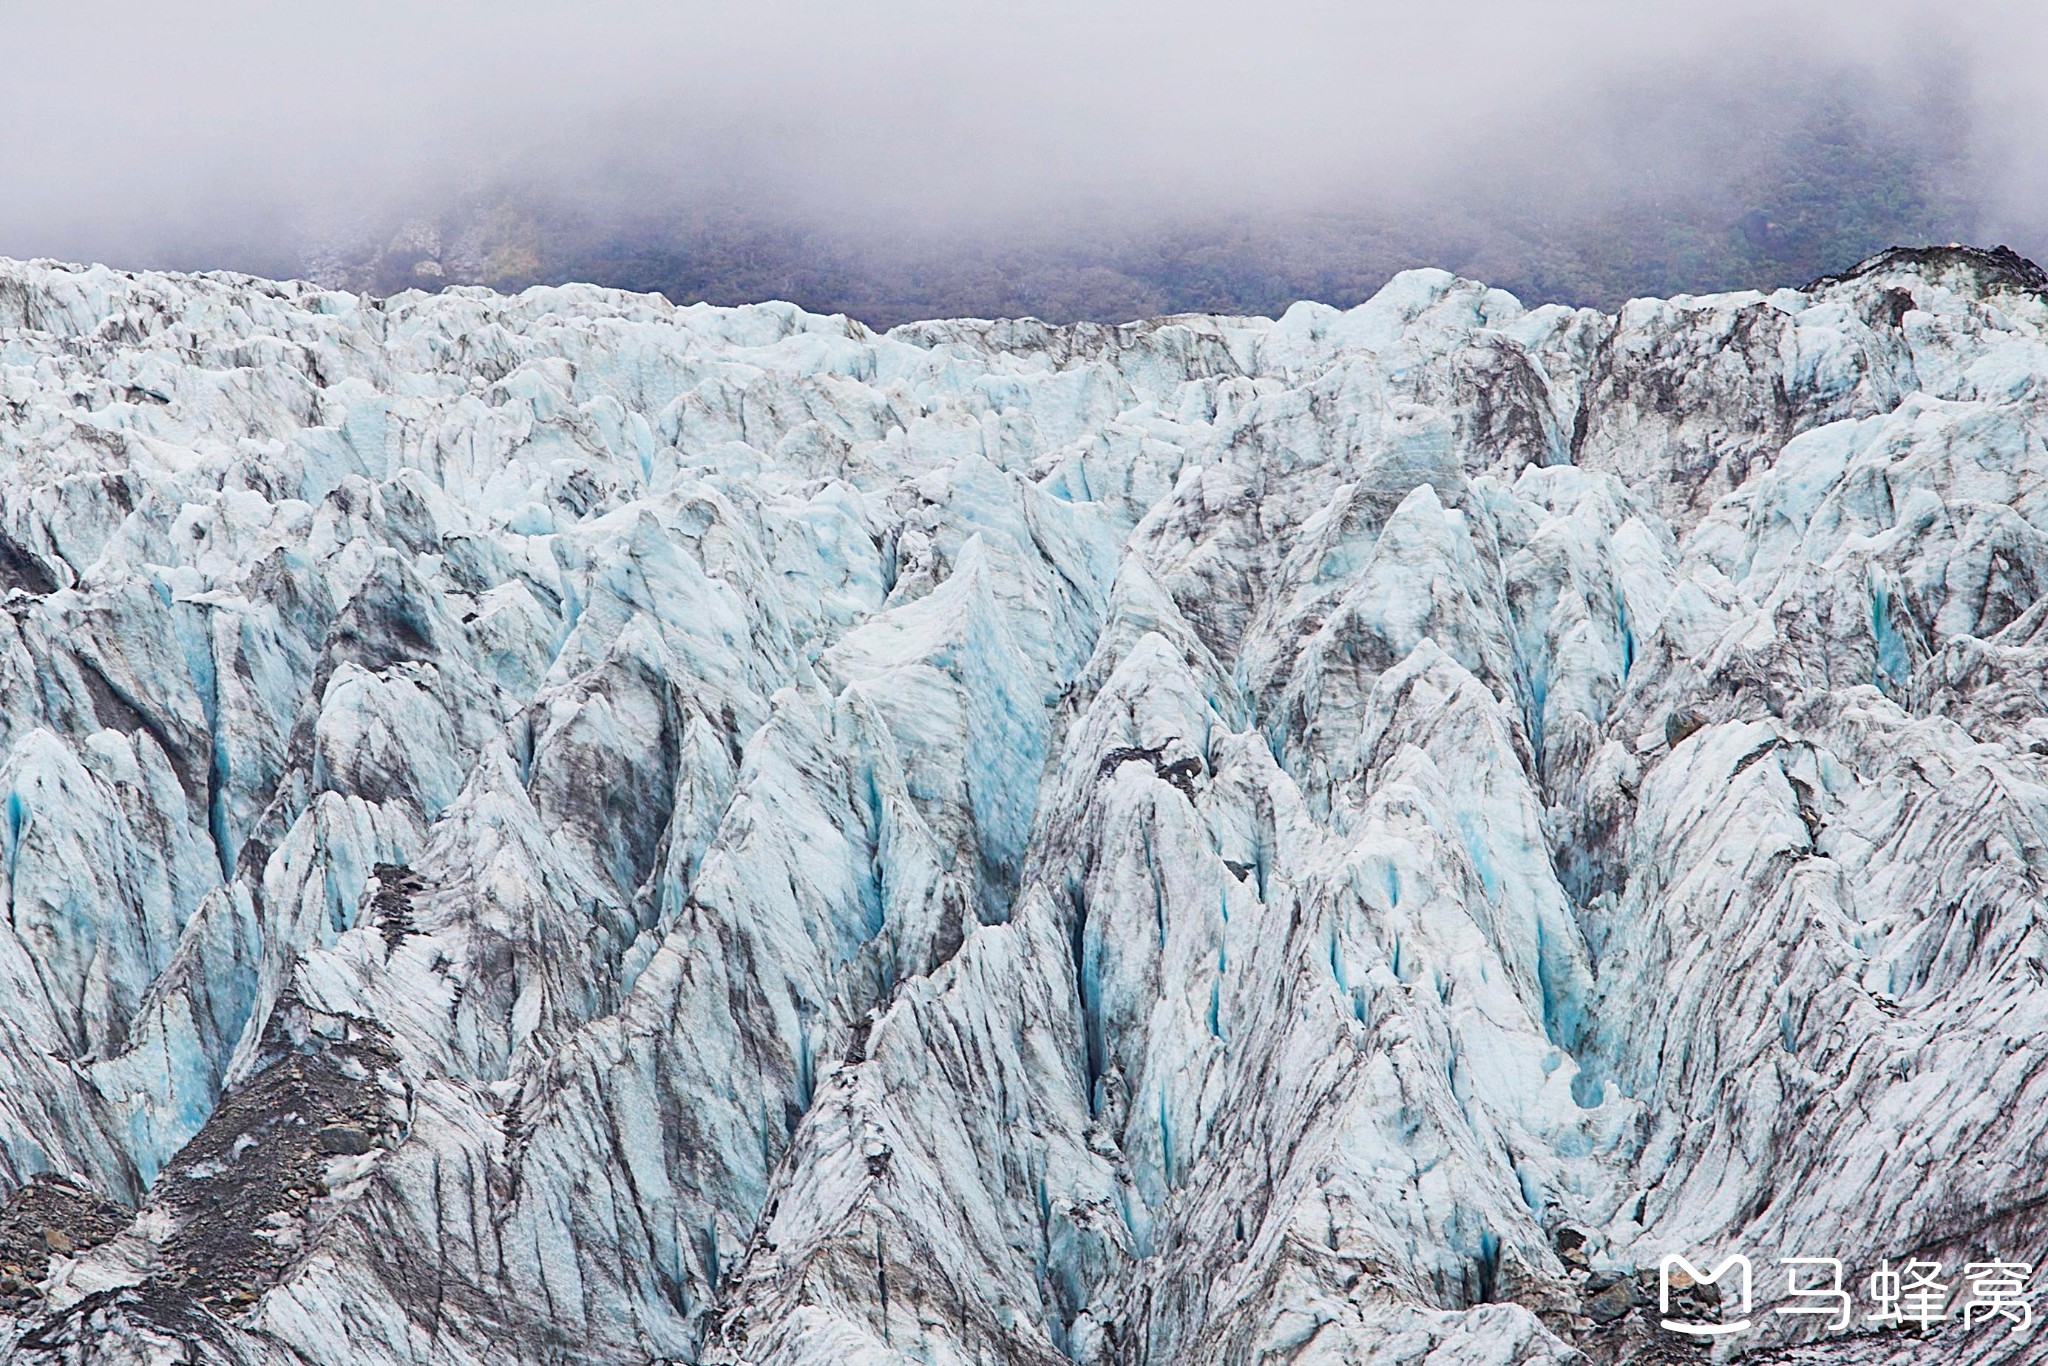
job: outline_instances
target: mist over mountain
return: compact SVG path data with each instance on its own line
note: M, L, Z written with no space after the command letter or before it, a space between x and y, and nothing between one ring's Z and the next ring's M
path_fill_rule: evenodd
M1799 284L1893 244L1982 240L2048 255L2035 185L2048 139L2031 70L2037 26L1999 5L1729 6L1699 17L1611 4L1473 5L1440 16L1282 4L1251 25L1223 6L1052 7L1036 18L983 7L906 6L864 17L802 0L755 10L610 4L567 26L536 10L346 6L302 33L256 7L219 6L221 26L178 25L141 6L97 7L118 22L24 14L13 56L0 55L0 115L24 134L0 147L0 251L137 268L233 269L370 292L581 281L728 305L773 298L887 327L914 318L969 316L1114 321L1191 311L1275 316L1298 298L1355 305L1401 269L1430 265L1489 280L1527 300L1612 308L1628 297ZM120 99L81 104L29 53L80 45Z
M1555 166L1527 146L1473 147L1421 183L1376 198L1369 185L1342 187L1321 203L1167 208L1054 201L1041 215L906 225L865 207L845 213L779 196L736 166L727 180L682 184L651 171L615 174L634 189L529 170L331 229L290 258L256 262L333 285L380 293L474 282L505 289L575 280L725 305L774 298L888 327L917 318L969 316L1112 322L1191 311L1276 316L1300 298L1348 306L1365 300L1399 270L1429 264L1495 282L1529 302L1612 308L1630 297L1800 284L1894 244L1973 240L1993 217L1973 169L1968 116L1954 72L1936 73L1905 90L1765 69L1748 84L1695 76L1674 107L1646 87L1617 91L1597 127L1572 130ZM2038 234L2008 233L2030 249ZM1597 143L1601 165L1582 158Z

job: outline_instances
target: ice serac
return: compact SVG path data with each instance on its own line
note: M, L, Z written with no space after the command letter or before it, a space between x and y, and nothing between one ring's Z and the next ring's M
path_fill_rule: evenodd
M780 304L722 310L582 287L365 298L289 283L0 261L0 1362L339 1366L343 1363L772 1363L776 1366L1461 1366L1705 1360L1654 1322L1660 1257L1754 1256L1839 1256L1857 1284L1883 1261L2048 1260L2048 277L2008 252L1893 251L1802 290L1632 302L1618 315L1539 307L1435 270L1404 273L1362 307L1103 326L954 320L875 332ZM2048 1340L1952 1321L1925 1338L1764 1314L1736 1346L1764 1362L2048 1361Z

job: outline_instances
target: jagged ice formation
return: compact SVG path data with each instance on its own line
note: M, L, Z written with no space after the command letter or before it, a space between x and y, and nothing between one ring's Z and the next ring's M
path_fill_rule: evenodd
M1910 1254L2048 1260L2048 605L2048 309L2041 274L2008 253L1897 251L1803 290L1633 301L1617 315L1540 307L1436 271L1405 273L1361 308L1097 327L951 321L872 331L777 304L725 310L579 287L362 298L295 283L0 262L0 1259L0 1362L859 1364L1492 1363L1693 1359L1648 1326L1630 1279L1667 1251L1840 1255L1855 1273ZM2034 1349L1993 1327L1912 1341L1766 1317L1746 1343L1772 1360L2018 1362Z

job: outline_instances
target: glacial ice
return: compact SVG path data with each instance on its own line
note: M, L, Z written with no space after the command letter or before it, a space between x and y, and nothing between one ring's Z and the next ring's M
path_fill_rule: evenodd
M115 1201L124 1231L0 1249L0 1363L957 1363L1453 1365L1690 1360L1644 1309L1596 1315L1590 1276L1632 1278L1667 1252L1839 1256L1855 1274L1908 1255L2048 1261L2048 604L2048 284L2007 254L1894 252L1805 290L1632 301L1617 314L1539 307L1439 271L1408 271L1355 310L1299 303L1278 320L1184 316L1114 327L952 319L875 332L778 303L724 310L579 286L363 298L296 283L0 261L0 1200ZM1914 1341L1758 1316L1759 1361L2048 1361L1985 1326Z

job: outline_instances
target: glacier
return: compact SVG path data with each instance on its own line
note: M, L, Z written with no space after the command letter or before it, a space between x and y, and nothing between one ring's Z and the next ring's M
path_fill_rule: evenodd
M1438 270L1407 271L1361 307L1097 326L950 319L875 331L780 304L714 309L581 286L364 297L299 283L0 260L0 1364L777 1363L786 1366L1523 1366L1634 1362L2048 1362L2048 1331L1950 1317L1924 1336L1769 1313L1715 1348L1657 1325L1660 1258L1834 1256L1858 1285L1882 1262L2048 1258L2048 277L2009 251L1898 248L1805 288L1541 309Z

